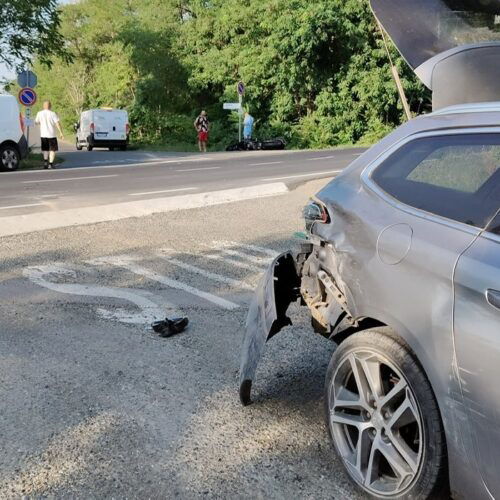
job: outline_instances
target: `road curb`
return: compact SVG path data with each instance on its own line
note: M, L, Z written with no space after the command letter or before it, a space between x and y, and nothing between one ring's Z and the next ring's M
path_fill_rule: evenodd
M279 182L255 186L169 197L128 202L53 212L45 212L14 216L0 217L0 237L10 236L66 227L113 221L129 218L146 216L158 213L205 207L246 200L285 194L289 191L285 183Z

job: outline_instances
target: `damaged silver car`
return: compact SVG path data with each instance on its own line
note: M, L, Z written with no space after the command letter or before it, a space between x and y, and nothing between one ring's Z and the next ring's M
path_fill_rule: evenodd
M500 32L500 2L493 0L475 1L429 0L371 0L374 13L422 80L433 90L435 112L411 120L369 150L315 196L304 211L308 238L298 251L279 255L267 272L256 293L249 312L241 360L240 400L248 406L259 360L266 343L290 323L286 309L296 300L310 310L314 330L338 344L327 371L325 386L325 416L332 442L350 478L366 493L377 498L456 498L500 499L500 84L500 43L493 41Z

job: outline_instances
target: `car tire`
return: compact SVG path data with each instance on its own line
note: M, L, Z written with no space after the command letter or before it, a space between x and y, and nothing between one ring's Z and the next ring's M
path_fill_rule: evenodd
M93 150L93 146L89 144L87 146L87 151L90 152Z
M408 499L447 498L449 488L445 436L437 402L429 382L422 368L413 354L389 329L381 328L363 331L351 336L340 345L333 355L328 368L325 384L325 413L327 427L335 450L345 468L350 479L364 492L375 498L394 499Z
M0 170L5 171L14 171L18 169L20 165L20 156L19 152L15 146L11 145L4 145L0 147Z
M127 150L127 146L120 146L120 151L125 151Z
M77 151L82 151L83 147L80 144L77 138L76 140L76 147Z

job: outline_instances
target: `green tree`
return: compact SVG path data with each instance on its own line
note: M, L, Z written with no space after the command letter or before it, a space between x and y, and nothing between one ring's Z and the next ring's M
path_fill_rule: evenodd
M64 48L64 42L59 32L60 22L57 0L1 0L0 5L0 59L10 67L23 68L35 55L40 62L50 65L54 56L58 56L67 60L68 55Z
M142 142L157 143L194 143L192 122L201 108L208 110L213 126L210 142L219 149L237 136L236 116L222 110L222 102L236 100L236 82L241 79L247 84L246 105L257 120L258 136L285 136L293 147L324 147L346 143L373 142L405 120L384 47L367 0L244 0L109 0L104 8L101 0L82 0L61 9L60 30L72 59L70 63L58 58L50 71L41 62L35 67L40 76L39 93L53 100L67 125L75 121L81 109L102 106L126 107L130 114L135 138ZM429 95L394 49L392 51L413 111L418 112L427 105Z

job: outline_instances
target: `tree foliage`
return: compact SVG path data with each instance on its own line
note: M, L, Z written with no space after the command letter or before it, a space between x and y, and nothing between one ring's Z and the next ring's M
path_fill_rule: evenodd
M50 65L53 56L58 56L67 61L67 55L64 49L64 42L58 30L60 25L59 13L57 0L0 0L0 59L10 67L22 68L35 54L41 62Z
M69 64L62 61L50 70L39 64L40 91L55 102L67 124L75 120L82 109L100 106L124 107L129 110L136 139L145 142L179 143L193 140L193 119L202 107L207 109L213 122L212 141L219 147L231 140L236 132L235 117L222 110L222 102L236 100L236 81L243 80L247 86L245 105L257 119L257 132L260 136L283 135L294 145L305 147L324 147L338 144L373 141L403 121L403 113L382 42L366 0L244 0L109 0L104 8L101 0L82 0L61 10L61 32L73 60ZM427 94L395 51L393 55L399 67L412 110L417 112L427 105Z

